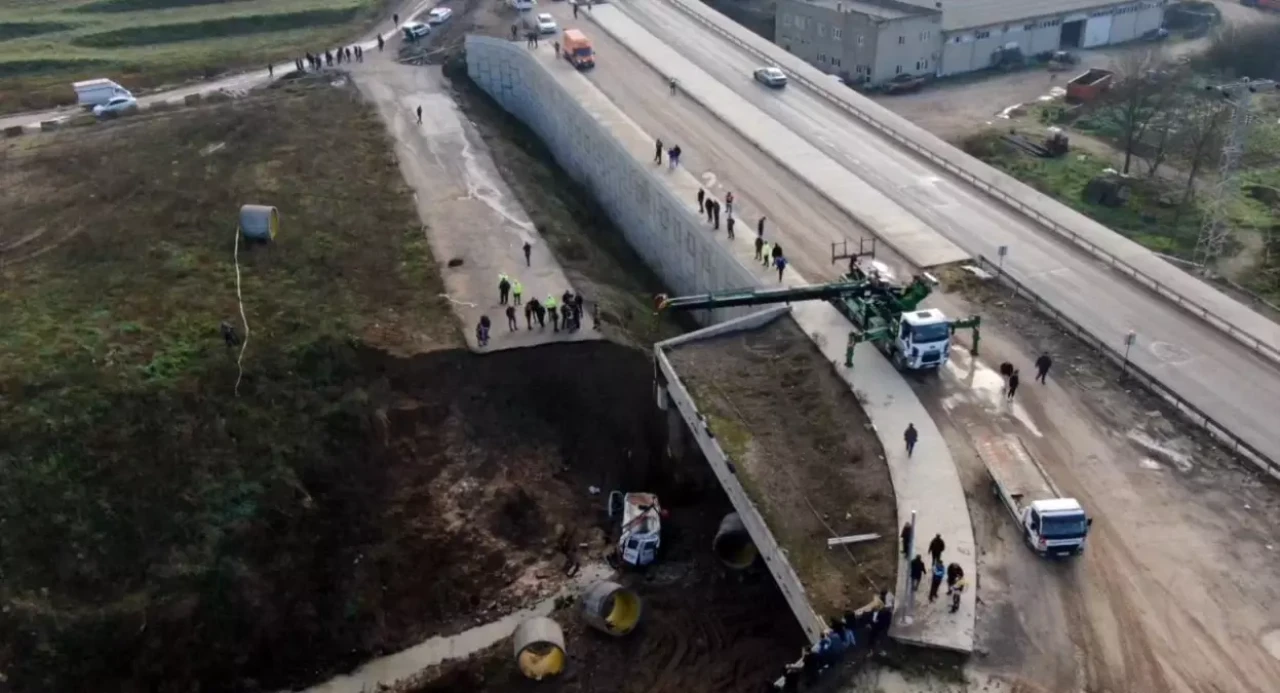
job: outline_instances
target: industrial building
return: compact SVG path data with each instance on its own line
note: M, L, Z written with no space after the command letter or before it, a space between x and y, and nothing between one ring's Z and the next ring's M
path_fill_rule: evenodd
M992 67L998 56L1015 47L1027 56L1063 49L1090 48L1135 40L1161 27L1166 0L943 0L776 0L775 43L826 72L878 85L901 75L951 76Z

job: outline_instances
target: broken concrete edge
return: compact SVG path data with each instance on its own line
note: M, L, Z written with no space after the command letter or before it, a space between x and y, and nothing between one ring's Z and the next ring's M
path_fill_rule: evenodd
M1280 364L1280 349L1271 345L1269 339L1221 316L1233 303L1259 318L1253 324L1267 330L1271 321L1225 294L1174 267L1135 242L949 144L945 141L852 89L830 90L822 83L825 73L740 25L703 3L678 0L665 1L750 53L770 63L785 67L799 83L899 144L934 163L1062 239L1104 261L1142 286L1170 299L1173 304L1267 360ZM1140 268L1130 260L1145 261L1148 268L1158 272L1166 268L1177 272L1165 275L1165 281ZM1172 287L1169 282L1183 283L1199 291L1181 291ZM1209 299L1209 306L1192 294Z
M729 466L729 458L716 439L708 430L697 407L666 353L671 348L736 332L754 330L790 313L790 307L781 306L727 321L678 337L654 345L656 367L666 385L658 384L660 398L664 396L678 411L738 513L765 563L810 643L816 643L826 631L826 625L822 617L814 611L797 573L768 527L763 517Z

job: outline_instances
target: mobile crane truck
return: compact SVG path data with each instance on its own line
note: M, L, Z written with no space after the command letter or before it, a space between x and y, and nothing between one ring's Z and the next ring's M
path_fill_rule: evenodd
M993 491L1021 528L1025 544L1042 557L1078 556L1083 552L1092 521L1076 499L1063 497L1042 466L1030 453L1021 439L1015 435L989 434L975 431L975 446L991 477Z

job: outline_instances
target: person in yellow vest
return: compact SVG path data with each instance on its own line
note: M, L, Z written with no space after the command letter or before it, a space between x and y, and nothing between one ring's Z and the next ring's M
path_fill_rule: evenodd
M512 279L511 291L513 300L513 305L517 306L521 305L523 287L521 283L518 279Z
M547 309L553 325L553 331L558 332L559 324L559 317L557 307L557 300L554 296L549 294L543 304L543 306Z

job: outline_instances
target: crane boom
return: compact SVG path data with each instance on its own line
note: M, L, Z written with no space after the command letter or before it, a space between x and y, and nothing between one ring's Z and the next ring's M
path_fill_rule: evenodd
M866 282L858 281L844 281L831 283L769 289L755 289L751 288L675 297L658 296L658 310L677 309L689 310L712 309L814 300L827 300L854 294L866 289Z

